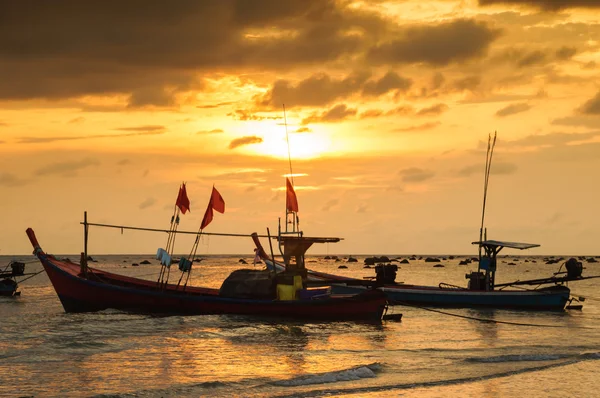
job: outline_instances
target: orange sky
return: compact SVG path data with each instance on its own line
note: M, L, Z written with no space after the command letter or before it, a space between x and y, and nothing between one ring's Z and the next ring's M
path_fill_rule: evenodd
M90 221L167 229L180 181L187 181L192 211L183 217L180 229L197 230L214 183L228 205L225 214L217 214L206 232L245 233L275 231L285 205L283 176L289 172L283 110L285 106L301 226L307 235L344 237L343 243L313 248L312 253L353 254L474 253L480 220L487 135L499 131L488 196L486 223L489 238L539 243L543 246L529 254L600 254L600 217L597 210L600 175L600 2L577 0L446 0L430 1L227 0L221 1L139 2L5 2L0 5L0 255L31 252L24 230L32 226L45 249L53 254L81 252L83 211L87 209ZM151 253L164 243L164 235L91 229L89 253ZM210 237L202 241L201 253L253 253L250 239ZM175 251L188 252L192 240L182 237Z

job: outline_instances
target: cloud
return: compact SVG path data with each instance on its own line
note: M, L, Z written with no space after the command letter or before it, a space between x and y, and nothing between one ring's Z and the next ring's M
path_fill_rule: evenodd
M90 158L86 158L79 161L66 162L62 162L54 163L38 169L34 173L35 175L40 176L51 175L56 174L66 176L75 176L77 171L93 166L97 166L101 163L96 159Z
M231 141L229 145L229 149L234 149L239 147L242 146L260 143L264 142L262 141L264 140L260 137L254 136L243 136L245 137L238 138Z
M600 115L600 92L598 92L595 96L586 102L580 107L579 111L584 114L589 115Z
M436 66L444 66L453 63L458 63L477 58L484 57L491 43L500 36L500 31L490 27L485 23L469 19L459 19L449 22L444 22L437 25L424 25L411 27L404 31L400 38L373 47L368 54L368 59L375 64L393 64L424 63Z
M276 120L282 118L279 116L262 116L252 112L252 111L242 109L238 109L231 112L226 115L229 116L236 120L245 121L257 121L270 119L268 120Z
M196 134L199 135L205 135L220 134L224 133L224 130L222 129L214 129L210 130L202 130L197 132Z
M531 106L525 103L519 103L517 104L512 104L505 107L501 109L496 112L496 116L500 117L504 117L515 114L525 112L531 109Z
M402 177L402 182L422 182L432 178L436 174L429 170L417 168L409 168L401 170L398 174Z
M17 142L23 144L29 144L46 143L60 141L83 140L91 139L108 138L114 139L115 138L119 138L139 136L154 135L159 135L164 134L164 131L149 131L145 132L132 133L114 134L101 134L95 135L73 136L61 136L39 137L23 137L19 138Z
M309 133L313 131L308 127L300 127L293 132L298 133Z
M369 210L369 208L367 204L363 203L357 206L355 210L356 213L367 213Z
M144 209L151 207L156 203L156 200L153 198L152 197L145 199L143 202L138 205L138 208L143 210Z
M310 116L302 120L302 124L318 123L337 122L341 121L347 118L347 117L356 115L357 110L352 108L348 108L345 104L339 104L328 110L321 113L314 113Z
M555 119L551 121L552 125L580 126L595 129L600 129L600 118L594 115L578 115L576 116L571 116L560 118Z
M117 162L117 165L122 166L126 165L131 164L131 161L128 159L122 159Z
M5 127L9 125L10 124L0 121L0 127Z
M502 175L513 174L517 171L518 167L514 164L505 162L494 162L491 167L490 174L497 175ZM475 164L473 165L467 166L461 169L457 172L457 176L466 177L473 175L484 174L484 169L481 164Z
M364 84L362 91L364 96L380 96L391 91L406 91L412 86L412 80L407 78L402 77L393 71L389 71L382 77L379 80L369 81Z
M324 73L318 73L307 78L295 84L286 80L278 80L273 85L264 95L256 97L255 101L258 106L269 107L272 109L278 109L285 103L288 107L317 106L321 106L326 105L340 98L344 98L362 89L363 85L369 77L369 73L354 73L340 79L335 79Z
M333 208L337 206L339 204L339 200L337 199L332 199L325 203L321 209L323 211L329 211Z
M582 133L553 133L541 135L530 135L520 139L503 142L503 146L510 147L533 147L556 146L568 145L587 140L600 136L600 131L594 131L596 132Z
M446 104L441 103L429 107L420 109L416 114L418 116L427 116L438 115L444 112L449 108Z
M228 102L222 102L215 104L210 104L197 106L197 108L204 109L212 109L230 105L234 104L236 102L230 101Z
M22 179L11 173L3 172L1 173L0 174L0 186L9 187L14 187L24 185L29 181Z
M555 55L557 59L562 60L567 60L571 58L577 53L577 49L573 47L570 47L564 46L556 50L556 51Z
M360 113L359 118L362 119L371 118L375 117L388 116L401 115L406 116L415 114L415 109L411 106L400 106L386 111L379 109L372 109L366 110Z
M163 131L166 129L165 126L157 125L142 125L144 126L126 127L122 127L113 129L115 130L124 131L145 132L154 132Z
M72 119L68 121L68 124L81 124L86 120L85 117L80 116Z
M175 4L134 2L126 4L110 2L77 2L58 0L48 4L39 4L34 7L25 2L17 2L8 7L2 6L0 14L5 16L0 27L0 75L5 77L0 88L0 99L62 99L93 95L128 95L129 107L152 106L172 106L180 93L204 88L204 77L219 70L275 71L328 63L354 57L389 33L394 23L374 11L353 7L348 2L332 0L287 0L283 2L273 0L235 1L182 1ZM21 34L24 26L28 26L28 35ZM359 34L349 34L351 30L363 32ZM203 51L197 51L200 42Z
M439 121L435 121L437 122L430 122L422 124L409 126L395 129L392 131L399 132L404 132L421 131L433 129L441 124Z
M478 0L479 6L484 6L501 4L506 5L521 5L534 7L550 11L556 11L568 8L600 8L600 3L593 0Z

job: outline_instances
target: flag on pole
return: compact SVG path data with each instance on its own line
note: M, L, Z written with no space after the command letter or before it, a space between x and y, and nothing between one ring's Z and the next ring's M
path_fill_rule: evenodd
M298 212L298 203L294 188L292 184L289 179L290 178L286 178L286 207L287 211L296 212Z
M200 229L202 230L208 226L213 219L213 209L223 214L225 210L225 203L222 197L213 185L213 191L212 189L211 197L208 204L207 209L203 218Z
M176 201L176 205L180 210L183 214L190 210L190 202L187 195L186 187L185 183L183 183L179 190L178 196Z

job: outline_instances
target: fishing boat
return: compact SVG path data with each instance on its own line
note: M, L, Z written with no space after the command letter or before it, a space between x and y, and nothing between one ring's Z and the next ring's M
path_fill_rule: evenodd
M495 284L496 257L501 248L525 249L540 246L533 244L489 240L475 243L482 246L486 253L482 258L479 269L466 275L468 280L467 287L462 287L441 283L437 286L416 285L397 283L393 280L395 276L394 265L381 264L375 267L377 273L375 281L380 290L385 293L390 304L443 307L468 308L482 307L515 309L560 311L566 308L577 309L582 307L571 302L580 300L570 296L569 282L592 278L582 276L582 264L575 259L570 259L564 264L566 271L559 272L547 278L516 281L509 283ZM308 280L322 284L330 284L335 293L355 293L366 289L362 280L308 270ZM267 266L281 271L286 267L281 261L273 261L265 254L260 243L256 238L257 251ZM522 286L531 286L528 290Z
M478 270L465 275L468 282L467 287L460 287L441 282L436 286L410 285L395 282L397 266L393 264L380 264L375 267L376 272L375 285L386 294L390 304L397 304L427 306L508 308L534 310L550 310L581 309L581 304L573 303L583 301L583 298L571 297L567 282L595 278L599 276L582 277L582 264L574 258L570 259L564 264L566 271L558 272L547 278L511 282L496 285L495 280L498 253L504 248L523 250L538 247L538 244L532 244L484 239L484 227L485 210L491 163L496 140L496 134L493 138L489 135L485 169L483 205L479 240L471 243L478 245L479 249ZM330 284L335 293L355 293L368 289L370 284L362 280L308 270L307 277L313 283ZM266 264L268 268L280 271L286 269L286 262L279 262L267 256L258 238L253 236L257 254ZM280 231L280 235L288 233L288 223L295 227L294 219L286 218L286 232ZM528 285L532 288L522 288Z
M280 274L277 280L270 277L268 271L259 275L257 270L239 282L239 273L232 278L236 271L223 284L220 289L188 286L153 281L124 276L88 267L83 256L80 264L45 253L38 242L33 230L29 228L26 232L34 249L34 254L42 264L66 312L70 313L99 311L110 308L139 313L204 315L209 314L231 314L284 317L298 319L337 320L380 320L387 306L386 296L375 289L356 294L336 294L320 291L318 295L307 289L300 288L293 290L291 284L299 282L292 277L291 283L287 285L290 273ZM319 238L302 238L288 246L296 246L299 254L313 243L319 242Z
M40 273L38 272L25 273L25 268L26 264L23 262L14 260L10 262L3 270L0 270L0 296L7 296L9 297L18 296L22 293L18 290L19 286L19 283L24 281Z

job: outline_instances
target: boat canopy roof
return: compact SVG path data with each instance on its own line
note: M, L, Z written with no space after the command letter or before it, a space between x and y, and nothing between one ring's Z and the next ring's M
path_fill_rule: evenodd
M475 244L488 247L504 247L522 250L541 246L538 244L523 243L515 242L501 241L493 240L486 240L484 241L476 241L471 244Z
M308 237L293 235L286 235L282 234L279 236L272 236L275 238L283 242L300 241L306 242L311 244L316 243L336 243L343 239L342 238L334 237Z

